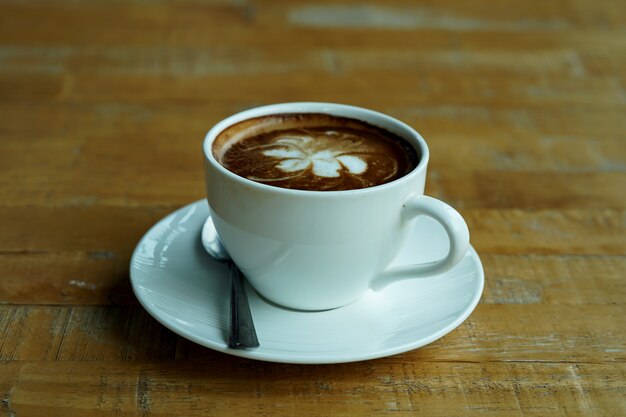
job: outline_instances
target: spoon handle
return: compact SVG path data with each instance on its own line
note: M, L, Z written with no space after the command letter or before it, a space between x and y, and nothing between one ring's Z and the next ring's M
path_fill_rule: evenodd
M230 275L231 279L231 295L230 318L229 348L236 349L245 349L258 347L259 343L253 321L243 281L243 274L233 262L229 262Z

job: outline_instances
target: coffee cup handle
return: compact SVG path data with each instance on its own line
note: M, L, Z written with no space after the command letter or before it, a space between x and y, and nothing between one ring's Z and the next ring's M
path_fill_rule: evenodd
M390 267L377 276L370 284L371 289L378 291L390 283L404 279L428 277L441 274L451 269L463 259L469 247L469 231L466 223L460 214L451 206L437 199L422 195L410 198L403 206L402 219L407 221L421 215L425 215L434 219L442 225L449 239L450 247L448 254L440 260L419 264Z

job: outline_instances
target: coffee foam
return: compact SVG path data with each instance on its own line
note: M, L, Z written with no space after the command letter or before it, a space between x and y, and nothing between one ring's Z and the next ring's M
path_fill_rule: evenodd
M357 155L351 155L351 152L367 152L367 147L363 145L357 136L329 130L319 132L303 129L303 133L296 132L277 136L269 143L260 147L269 149L260 151L264 155L282 160L275 168L289 174L311 168L311 175L326 178L340 177L340 170L345 169L349 174L356 175L364 173L368 168L368 162ZM257 181L271 181L273 178L251 178Z
M251 180L281 187L318 190L333 190L363 188L384 183L404 175L416 165L417 157L413 148L401 139L390 133L361 121L321 114L296 114L292 115L276 115L247 120L231 127L218 135L213 145L213 152L218 162L230 170Z

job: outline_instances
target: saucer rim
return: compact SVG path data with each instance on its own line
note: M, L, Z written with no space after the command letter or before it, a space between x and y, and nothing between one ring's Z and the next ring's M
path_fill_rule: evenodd
M471 244L467 255L471 258L476 270L477 277L473 289L473 297L471 301L459 316L451 323L425 337L420 338L414 341L360 355L352 355L348 353L338 354L307 355L302 357L294 356L285 356L274 353L263 352L262 337L258 336L262 345L258 348L247 350L238 350L228 348L226 341L220 342L215 340L198 337L194 332L189 331L183 327L179 327L165 319L150 301L144 299L138 285L139 278L135 277L133 272L138 250L149 236L164 222L175 216L180 211L187 210L193 206L204 204L210 210L209 204L206 199L200 199L176 209L160 219L147 230L137 244L130 259L129 270L129 276L134 294L140 304L152 317L169 330L184 338L200 345L223 353L248 359L277 363L296 364L332 364L356 362L382 358L396 355L417 349L433 342L443 337L455 329L467 319L475 309L479 302L484 289L484 270L481 259ZM254 290L246 284L249 291ZM290 312L285 308L286 315ZM308 312L313 315L317 312ZM204 220L200 226L204 226Z

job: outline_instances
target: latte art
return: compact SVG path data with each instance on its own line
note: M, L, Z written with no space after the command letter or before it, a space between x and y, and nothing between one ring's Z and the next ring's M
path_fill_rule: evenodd
M348 175L357 176L364 173L368 168L368 162L364 158L368 153L368 147L363 145L363 141L359 137L352 134L342 133L332 130L320 132L303 129L301 133L282 136L277 136L274 142L266 145L261 145L256 149L271 148L263 151L263 155L281 160L275 167L286 173L293 173L293 175L282 178L266 178L250 177L250 179L261 182L282 180L304 174L306 170L310 170L312 175L327 178L340 178L342 169ZM389 173L388 177L392 177L397 171L397 164L391 159L392 168Z
M319 114L299 114L269 116L243 122L228 129L217 138L214 147L214 155L220 164L235 173L251 180L281 187L308 190L345 190L369 187L385 183L403 176L415 167L417 159L414 149L401 139L390 133L361 121Z

